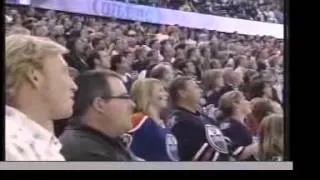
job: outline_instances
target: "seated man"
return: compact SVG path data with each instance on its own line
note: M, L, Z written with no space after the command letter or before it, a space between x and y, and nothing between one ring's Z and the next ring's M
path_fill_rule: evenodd
M201 97L202 91L196 83L195 81L188 77L181 76L175 79L170 86L169 91L172 102L175 107L171 116L167 122L168 126L171 127L172 132L178 141L178 149L181 161L227 161L230 159L228 145L223 135L216 124L215 121L201 114L198 109Z
M72 161L129 161L134 160L130 152L123 145L120 140L120 136L132 128L132 125L130 119L132 112L133 104L129 97L129 96L120 76L114 72L93 70L80 75L76 78L76 82L79 88L75 96L74 114L71 125L65 129L64 133L60 137L61 142L63 145L61 152L67 160Z

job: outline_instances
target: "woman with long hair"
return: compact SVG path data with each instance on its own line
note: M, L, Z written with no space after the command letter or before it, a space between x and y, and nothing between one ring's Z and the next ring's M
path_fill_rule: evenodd
M258 136L258 127L259 125L265 117L271 114L276 113L283 114L283 111L281 105L269 99L263 98L255 98L251 100L251 104L252 112L248 118L246 122L247 125L253 134L254 136Z
M206 105L210 105L211 104L215 105L215 107L217 107L219 102L219 98L221 97L220 89L224 86L223 71L224 70L218 69L212 69L204 72L202 80L203 87L205 95L206 101Z
M249 97L250 95L249 91L250 85L255 79L256 79L260 78L260 76L258 72L252 69L248 69L244 74L243 81L242 91L248 100L251 97Z
M160 80L151 78L146 78L144 79L138 79L133 85L131 90L131 94L132 100L136 103L135 113L132 118L133 129L128 132L133 137L130 146L131 149L135 155L147 161L179 161L177 150L177 142L176 138L172 135L170 131L165 125L164 121L160 118L160 114L162 110L166 108L168 103L168 94Z
M250 104L246 99L243 94L239 91L229 91L223 95L220 99L219 106L220 113L217 115L217 119L220 125L220 127L224 135L230 139L231 143L231 147L233 150L233 155L239 160L249 160L256 152L251 152L251 148L247 148L253 144L253 137L249 129L246 127L245 122L246 117L251 113L251 108Z
M284 144L284 125L283 116L280 114L273 114L268 116L263 119L260 125L260 130L259 134L260 138L259 143L259 156L258 156L260 161L282 161L283 159L283 154L284 152L283 148Z
M196 73L195 73L199 79L200 77L201 79L201 60L202 62L201 57L200 50L197 48L191 47L193 48L189 48L186 52L186 60L190 62L194 62L193 63L195 67Z

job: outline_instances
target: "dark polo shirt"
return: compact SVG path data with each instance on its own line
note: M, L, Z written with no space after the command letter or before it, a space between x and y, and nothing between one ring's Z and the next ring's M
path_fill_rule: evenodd
M64 156L67 161L131 161L133 160L131 155L121 143L120 140L115 139L108 136L90 127L83 125L69 125L62 134L59 138L62 144L61 154Z

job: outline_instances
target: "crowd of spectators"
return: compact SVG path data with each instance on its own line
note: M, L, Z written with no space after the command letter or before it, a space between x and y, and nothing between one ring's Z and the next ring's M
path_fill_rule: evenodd
M284 0L116 0L118 1L159 7L172 9L185 11L201 13L234 18L266 22L283 24L284 12L283 10L284 6Z
M267 36L250 36L236 33L228 33L188 28L171 25L158 25L77 14L32 8L23 6L6 6L6 36L17 34L31 35L41 37L46 37L68 48L70 52L63 57L72 69L72 76L80 75L76 82L78 88L75 99L75 116L70 120L55 121L55 130L56 136L62 135L63 153L67 160L100 160L97 156L92 159L81 158L81 153L92 150L91 146L82 149L79 155L73 152L78 148L79 143L72 143L77 133L74 129L65 132L65 126L71 122L76 124L78 119L92 117L102 120L101 114L92 110L103 105L93 99L102 88L99 77L104 75L96 72L86 73L95 70L111 70L110 78L120 78L124 83L126 89L116 88L123 93L112 97L120 99L132 99L136 106L132 120L134 125L159 131L158 127L170 127L178 142L178 148L170 150L168 154L152 147L158 147L156 143L161 141L162 136L155 136L161 140L150 139L152 132L145 131L140 132L136 129L129 131L129 137L140 136L132 141L127 147L132 147L133 154L138 155L135 159L154 160L177 160L179 155L181 160L217 160L216 156L205 157L212 150L207 148L208 144L196 144L205 141L201 134L203 129L173 122L173 119L184 119L187 113L186 109L204 114L208 122L213 123L221 128L222 133L232 142L232 150L236 160L246 160L251 159L258 145L260 154L252 159L269 160L281 160L283 156L283 139L277 139L283 137L282 97L283 85L283 40ZM112 117L122 115L119 119L123 120L128 111L117 113L117 108L109 104L102 107L112 112ZM130 154L122 152L120 160L129 160ZM120 127L110 122L106 122L98 128L111 126ZM247 13L242 17L236 11L231 17L248 18ZM216 3L227 4L231 1L217 1ZM128 123L126 127L117 133L128 131ZM143 137L148 139L149 146L145 145ZM252 20L264 20L252 15ZM126 92L131 92L131 97L122 95ZM246 12L245 8L240 8L239 12ZM198 114L192 113L197 118L202 119ZM160 130L164 136L169 132ZM82 99L83 95L91 100ZM141 125L141 121L145 122L146 126ZM92 121L89 123L96 123L100 120ZM258 1L251 6L257 6ZM143 115L148 115L147 121ZM92 77L92 83L85 84L89 82ZM189 141L184 141L190 136ZM200 4L194 5L200 8ZM128 103L122 107L128 107Z

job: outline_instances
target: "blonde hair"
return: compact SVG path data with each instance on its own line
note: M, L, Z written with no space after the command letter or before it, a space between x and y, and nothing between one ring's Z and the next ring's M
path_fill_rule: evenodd
M6 35L7 36L15 34L31 35L31 31L30 31L27 29L23 27L19 26L15 26L11 27L8 31Z
M132 99L136 105L136 107L135 111L138 112L142 112L146 114L148 114L148 107L150 106L151 100L154 95L153 92L156 86L162 86L162 84L160 80L152 78L145 78L143 79L138 79L133 85L131 89L131 95Z
M264 98L255 98L251 100L252 111L252 115L254 116L259 125L263 118L269 115L278 112L275 109L275 108L272 101L268 99Z
M283 114L283 110L280 104L276 102L269 99L263 98L255 98L251 100L252 113L253 115L256 119L258 123L260 123L264 117L265 117L271 114Z
M239 91L229 91L221 96L219 103L219 109L222 113L224 117L226 117L231 116L234 112L234 104L239 104L241 100L245 98L243 94Z
M207 91L212 90L217 87L216 82L218 78L223 78L223 71L219 69L210 69L212 70L208 70L204 72L202 80L203 82L204 90Z
M15 96L17 90L25 80L27 80L26 76L30 69L34 68L40 70L42 69L43 63L46 57L53 55L64 54L68 52L66 48L54 42L47 38L37 37L29 35L16 34L7 36L5 40L5 61L6 83L6 100L9 101Z
M283 116L279 114L271 114L263 119L260 125L260 130L259 134L260 138L260 160L263 161L270 161L275 157L279 157L277 156L283 157L284 136L284 127Z
M243 77L242 73L237 72L230 68L226 68L223 73L223 77L225 84L235 84L236 82L239 78L243 78Z
M280 106L282 105L277 102L273 101L272 100L272 104L275 111L275 113L282 114L284 113L283 110L282 106Z

